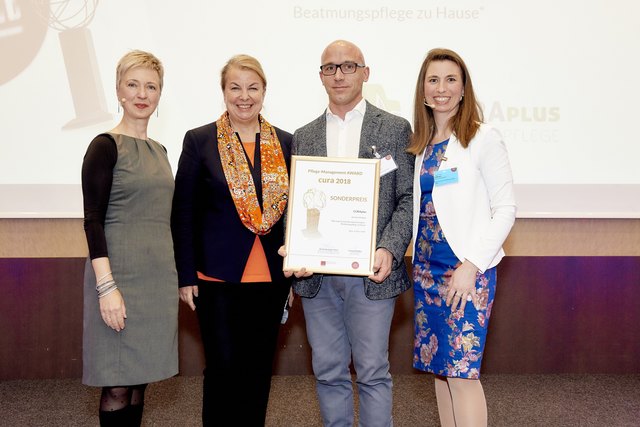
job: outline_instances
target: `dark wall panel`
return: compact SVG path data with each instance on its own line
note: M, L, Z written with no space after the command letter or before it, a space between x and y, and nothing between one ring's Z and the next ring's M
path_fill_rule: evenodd
M82 283L84 260L68 258L56 259L0 259L0 379L64 378L81 376L82 367L81 351L82 341Z
M485 372L508 373L640 373L640 331L637 327L640 321L640 257L523 257L506 259L499 265L496 301L492 315L484 363Z
M507 257L500 265L498 271L498 289L491 319L483 367L484 373L640 373L640 332L636 326L640 321L640 257ZM84 258L7 258L0 262L0 379L71 378L82 376L82 274ZM281 330L275 373L282 375L311 374L311 364L300 300L296 298L289 320ZM399 297L392 328L390 355L392 373L412 373L413 323L413 297L411 290ZM204 366L196 315L181 303L180 310L180 370L182 375L200 375Z

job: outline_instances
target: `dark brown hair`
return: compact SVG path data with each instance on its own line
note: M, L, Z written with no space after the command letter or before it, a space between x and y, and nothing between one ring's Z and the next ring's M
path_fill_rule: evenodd
M436 131L434 118L432 109L424 105L425 79L428 67L433 61L452 61L461 68L464 96L459 105L459 109L449 122L453 132L464 148L466 148L477 132L483 120L483 114L481 108L477 102L468 70L462 58L452 50L440 48L430 50L422 64L417 81L414 102L414 118L412 139L407 151L416 155L420 154L431 141Z

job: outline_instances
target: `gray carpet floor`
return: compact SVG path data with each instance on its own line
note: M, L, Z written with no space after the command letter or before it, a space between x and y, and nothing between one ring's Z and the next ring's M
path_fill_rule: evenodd
M640 375L487 375L482 380L488 404L490 426L640 426ZM99 389L83 386L78 379L62 380L21 380L0 382L0 426L98 426L97 409ZM143 426L200 426L201 377L178 377L150 385L147 391ZM275 376L273 382L266 426L290 427L322 426L315 394L314 379L310 376ZM439 426L432 377L428 375L394 375L394 427Z

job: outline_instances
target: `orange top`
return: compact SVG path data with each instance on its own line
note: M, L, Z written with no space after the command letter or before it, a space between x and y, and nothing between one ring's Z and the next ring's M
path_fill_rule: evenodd
M241 282L270 282L271 278L265 252L257 234L244 270L241 280ZM242 142L243 146L252 165L254 164L255 146L255 142ZM198 271L198 278L205 281L213 281L222 282L223 280L207 276Z

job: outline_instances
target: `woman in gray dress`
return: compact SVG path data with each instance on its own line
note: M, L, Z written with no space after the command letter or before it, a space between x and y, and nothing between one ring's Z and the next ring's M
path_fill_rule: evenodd
M115 128L94 138L87 150L82 167L82 183L84 206L84 226L89 248L89 257L85 268L84 293L83 384L102 387L99 416L101 426L141 425L145 387L148 383L168 378L178 373L177 331L178 327L178 304L177 281L170 227L170 218L174 181L165 148L147 136L148 120L158 106L163 84L163 66L153 54L133 50L119 61L116 72L116 85L118 100L123 112L122 120Z

